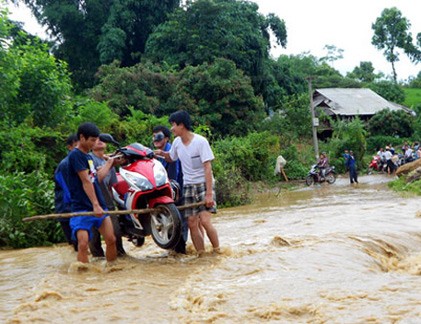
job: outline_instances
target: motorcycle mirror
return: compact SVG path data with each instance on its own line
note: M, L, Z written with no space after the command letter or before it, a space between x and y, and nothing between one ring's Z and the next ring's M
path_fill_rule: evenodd
M119 142L116 141L111 134L103 133L102 132L99 136L99 138L102 142L115 144L116 145L119 147L120 146Z

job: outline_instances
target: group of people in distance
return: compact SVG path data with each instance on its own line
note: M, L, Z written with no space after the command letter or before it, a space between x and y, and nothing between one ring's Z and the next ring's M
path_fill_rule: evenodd
M117 227L112 223L118 221L115 216L108 216L107 211L115 208L110 191L110 186L116 182L115 167L121 164L122 159L105 155L106 144L99 139L100 131L94 123L83 123L78 128L76 135L71 135L66 142L69 153L60 163L55 172L55 201L57 213L82 212L94 212L95 216L80 216L59 219L67 240L77 252L77 260L84 263L89 262L89 249L93 256L105 256L107 261L113 261L119 256L125 255L121 237L113 230ZM158 126L153 129L153 143L156 149L154 153L161 161L166 169L170 179L179 182L182 189L183 204L189 204L200 202L206 203L198 207L184 209L183 216L184 223L183 238L180 244L175 248L175 252L186 253L186 244L188 233L187 226L190 231L191 239L198 255L205 253L205 244L204 235L206 234L215 252L219 252L219 239L217 231L211 221L211 215L216 212L216 203L212 163L214 156L211 148L206 138L193 132L190 116L186 111L180 110L170 115L169 120L175 139L172 146L170 142L171 133L169 129L164 126ZM102 248L100 234L104 238L106 249L105 254Z
M401 148L401 153L397 152L391 144L387 145L384 149L381 146L377 152L377 155L381 164L381 165L385 165L386 170L389 175L394 175L399 165L411 162L417 159L421 158L421 147L417 141L412 146L405 142Z

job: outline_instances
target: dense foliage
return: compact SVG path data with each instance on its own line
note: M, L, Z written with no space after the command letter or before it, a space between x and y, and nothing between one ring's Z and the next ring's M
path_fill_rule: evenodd
M94 76L99 66L104 63L109 63L116 59L121 61L123 66L130 66L139 62L149 36L156 27L165 20L168 13L179 7L180 0L111 0L107 1L97 0L73 1L59 0L55 1L45 0L19 0L29 6L40 23L47 28L50 35L56 42L54 52L57 57L66 61L69 65L73 79L81 89L92 86L94 82Z
M399 137L411 137L413 133L413 128L415 117L402 110L392 111L389 109L384 109L371 118L368 124L368 129L371 135L381 135Z
M49 213L53 207L54 192L53 191L53 183L45 174L38 172L27 173L17 172L1 175L0 176L0 246L9 246L19 248L40 245L57 242L64 238L60 226L56 221L38 222L22 222L22 218L28 217L37 214L42 214Z
M165 23L161 24L149 38L146 47L146 56L156 62L165 62L170 65L176 65L179 69L191 65L195 66L205 63L211 63L217 58L225 58L235 62L236 66L251 78L253 87L256 94L267 95L271 72L268 68L270 43L269 30L273 31L278 44L285 47L287 40L286 27L284 21L272 14L265 17L258 13L258 7L254 2L229 0L200 0L196 1L187 1L186 8L176 10Z
M285 170L290 180L303 180L314 158L311 136L311 116L309 112L309 79L315 88L336 87L369 87L387 99L399 103L408 102L400 85L385 80L383 75L374 75L372 62L363 62L345 77L328 64L342 57L342 50L326 44L327 55L320 59L308 53L297 55L282 55L276 59L269 57L270 33L274 33L276 42L284 48L287 39L285 22L272 14L265 16L258 13L256 4L247 1L215 0L186 1L183 8L179 8L180 1L123 0L97 1L70 1L21 0L29 5L54 38L51 43L44 43L35 37L23 33L19 25L10 23L4 10L0 11L0 176L0 246L22 247L60 242L64 238L56 221L22 223L22 217L53 212L52 173L66 153L63 140L84 121L95 122L102 131L111 133L123 145L135 142L151 145L152 128L159 124L168 126L168 115L179 109L186 109L192 116L194 130L209 138L217 159L213 162L218 205L233 206L250 202L255 182L275 183L281 179L273 174L276 157L281 154L288 160ZM363 157L366 150L386 141L398 145L405 135L408 142L421 138L421 105L415 100L411 106L417 113L415 117L381 114L368 127L358 119L347 121L330 121L334 131L332 138L320 143L320 151L327 151L331 163L343 171L342 153L345 148L352 149L357 157L359 168L363 168ZM384 135L380 129L382 124L394 129L393 135ZM416 86L419 76L407 81Z
M152 114L159 117L168 115L175 110L184 109L197 116L199 124L207 124L213 133L229 135L242 135L255 128L256 124L265 117L263 102L260 98L255 96L250 80L241 70L237 69L233 62L225 59L217 59L211 64L205 63L194 67L188 66L180 71L166 71L159 65L148 63L126 68L120 68L115 64L103 67L99 75L101 79L100 84L92 89L92 95L96 100L108 103L115 113L123 117L129 113L130 107L136 110L140 110L146 114Z
M363 169L364 167L363 159L366 152L367 143L366 142L366 132L364 124L359 118L355 118L349 122L339 121L334 122L334 132L332 138L325 145L327 149L325 150L331 158L331 164L335 166L339 172L345 172L344 159L342 155L345 150L353 150L358 169Z

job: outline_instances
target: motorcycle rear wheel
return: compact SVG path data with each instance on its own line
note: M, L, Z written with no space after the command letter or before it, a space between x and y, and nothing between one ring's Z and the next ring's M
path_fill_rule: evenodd
M336 180L336 177L334 173L331 172L326 175L326 180L329 184L333 184Z
M312 186L310 185L314 184L314 177L310 175L308 176L307 176L305 181L306 181L307 186Z
M181 223L178 209L176 208L175 204L159 204L161 205L154 206L160 210L156 213L151 214L150 222L151 226L151 231L152 237L155 243L160 247L164 249L173 249L178 243L181 238Z

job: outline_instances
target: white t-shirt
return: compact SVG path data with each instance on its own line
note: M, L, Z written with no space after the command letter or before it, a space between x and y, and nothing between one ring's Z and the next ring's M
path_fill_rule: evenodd
M183 172L183 184L196 184L205 183L205 175L203 163L214 160L214 156L208 141L203 136L196 134L192 134L194 135L191 141L188 145L184 145L180 137L176 137L169 152L170 157L173 161L180 160Z

